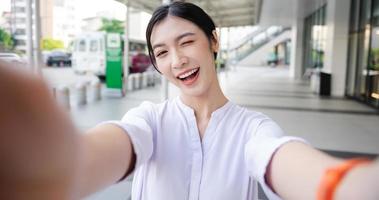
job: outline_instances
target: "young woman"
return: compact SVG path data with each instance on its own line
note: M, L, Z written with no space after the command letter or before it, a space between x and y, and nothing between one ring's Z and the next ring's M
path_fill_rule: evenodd
M220 46L213 21L201 8L189 3L176 2L158 8L154 13L149 23L146 34L150 57L156 69L181 90L180 97L157 104L144 102L139 107L129 110L120 121L105 122L95 127L82 137L78 135L70 122L53 104L45 87L38 80L21 76L5 68L0 68L0 80L8 80L9 86L1 96L10 102L15 99L13 108L24 108L11 110L1 102L0 107L5 110L0 116L7 120L0 122L0 126L6 131L12 131L15 135L26 136L20 143L20 137L7 137L7 143L24 145L33 151L28 152L15 150L13 145L8 145L2 152L8 153L2 163L22 163L18 158L24 159L24 163L30 163L22 167L5 167L0 173L11 171L16 173L23 184L5 184L13 181L15 175L5 177L0 182L8 188L5 193L23 195L40 199L64 199L87 195L122 180L134 170L132 200L174 200L183 199L194 200L201 199L206 200L257 199L257 183L260 183L269 199L315 199L318 194L320 199L327 199L331 196L337 199L378 199L378 192L369 188L378 183L379 163L356 166L362 161L346 162L329 156L313 148L300 138L287 137L276 123L263 114L248 110L229 101L221 91L215 68L215 59ZM29 94L21 89L18 93L12 93L13 89L19 89L26 85L38 94L30 99L22 100ZM328 181L331 176L350 170L349 176L334 176L333 182ZM9 114L28 112L27 116L7 116L7 109ZM13 122L21 118L23 123L21 129ZM44 138L44 145L40 142L39 138ZM334 171L325 172L333 167ZM26 130L31 134L23 134Z

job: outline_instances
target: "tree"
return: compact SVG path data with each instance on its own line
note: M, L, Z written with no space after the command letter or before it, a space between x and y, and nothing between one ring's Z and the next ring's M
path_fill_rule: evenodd
M104 31L108 33L118 33L123 34L124 32L124 22L119 20L113 19L102 18L102 25L99 31Z
M14 42L12 36L4 30L5 29L0 28L0 49L9 50L13 49L14 45Z
M63 41L59 40L57 40L49 38L44 38L42 41L42 49L45 50L49 50L60 49L64 48L64 44Z

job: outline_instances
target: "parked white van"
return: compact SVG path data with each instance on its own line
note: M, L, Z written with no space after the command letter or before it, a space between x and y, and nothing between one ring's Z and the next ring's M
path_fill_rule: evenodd
M83 33L76 37L73 44L72 59L72 67L75 73L82 73L91 72L99 76L105 76L106 58L105 40L106 32L86 32L88 33Z
M106 64L106 32L87 32L83 33L76 37L73 43L72 58L72 67L75 73L86 73L88 72L93 73L103 79L105 78ZM143 40L133 39L129 39L129 61L131 56L135 54L138 48L146 49L146 42Z

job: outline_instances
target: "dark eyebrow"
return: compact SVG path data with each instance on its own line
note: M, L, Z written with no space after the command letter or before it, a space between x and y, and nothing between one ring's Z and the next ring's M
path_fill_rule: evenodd
M195 33L191 32L187 32L185 33L184 33L176 37L175 40L176 42L185 37L195 35ZM158 44L153 45L152 49L154 50L156 48L161 47L166 45L162 43L158 43Z

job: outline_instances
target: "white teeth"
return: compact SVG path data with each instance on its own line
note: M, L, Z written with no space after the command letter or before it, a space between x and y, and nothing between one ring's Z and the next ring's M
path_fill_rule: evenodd
M198 69L197 67L196 69L194 69L184 74L179 76L180 79L182 79L186 78L199 70Z

